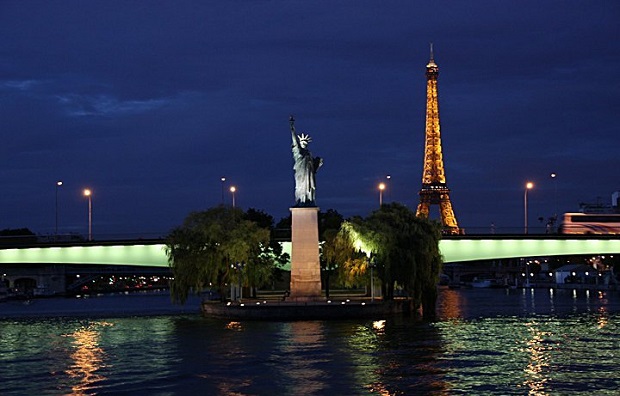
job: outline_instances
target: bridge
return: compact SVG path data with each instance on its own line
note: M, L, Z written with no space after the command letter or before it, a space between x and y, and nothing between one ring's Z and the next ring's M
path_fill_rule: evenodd
M569 255L587 255L620 254L620 236L612 235L483 235L476 236L468 235L466 236L448 236L440 241L440 247L445 263L467 262L510 258L543 257ZM163 240L147 240L87 242L77 244L46 244L18 247L0 247L0 265L38 264L61 265L75 264L80 265L115 265L145 267L168 267L168 262ZM284 251L290 253L290 242L282 242Z

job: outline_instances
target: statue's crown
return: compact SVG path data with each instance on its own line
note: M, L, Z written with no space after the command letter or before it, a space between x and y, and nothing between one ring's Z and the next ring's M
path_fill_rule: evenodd
M310 136L303 133L302 133L298 136L301 143L301 141L303 141L307 143L310 143L312 140Z

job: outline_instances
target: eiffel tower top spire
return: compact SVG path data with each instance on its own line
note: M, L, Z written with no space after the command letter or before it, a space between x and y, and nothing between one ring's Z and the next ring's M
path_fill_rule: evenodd
M430 58L428 63L426 66L427 70L426 74L428 78L430 73L432 75L436 78L438 74L438 67L434 60L434 58L433 43L430 43Z
M430 46L430 59L428 65L427 63L427 68L432 67L437 67L437 66L434 61L433 43L431 41Z

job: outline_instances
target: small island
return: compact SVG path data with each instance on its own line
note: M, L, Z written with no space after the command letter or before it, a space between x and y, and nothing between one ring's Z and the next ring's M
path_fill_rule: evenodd
M316 205L316 172L324 162L308 151L309 135L296 135L294 119L291 115L290 121L295 178L295 204L291 209L291 217L280 221L291 228L291 255L283 251L283 245L275 239L274 218L260 210L231 207L222 205L203 211L190 213L182 224L170 233L166 242L166 252L174 279L171 284L171 297L174 303L183 304L191 293L207 292L202 308L205 315L238 319L287 320L302 319L327 319L382 316L398 313L419 313L423 318L432 319L435 315L438 282L442 267L442 257L439 250L441 224L419 216L403 205L396 203L382 205L365 218L355 217L346 220L333 209L322 213ZM258 291L274 285L276 280L289 276L290 284L273 298L261 297ZM367 291L362 295L342 295L338 298L329 295L333 283L341 289L361 289Z

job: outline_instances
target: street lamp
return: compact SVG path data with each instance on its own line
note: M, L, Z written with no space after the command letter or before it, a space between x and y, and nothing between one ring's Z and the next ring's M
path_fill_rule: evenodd
M558 218L557 217L557 178L556 180L557 174L555 173L551 173L550 176L553 179L554 183L554 217Z
M235 196L236 188L235 186L231 186L230 189L230 191L232 195L232 207L235 208Z
M92 242L92 191L89 189L84 189L83 191L83 195L88 198L88 240Z
M525 186L524 199L524 233L528 235L528 204L527 206L528 191L533 188L534 184L531 182L527 182Z
M226 178L225 177L221 177L221 201L222 207L224 204L224 191L225 189L224 184L226 180Z
M379 204L381 208L383 201L383 191L385 190L386 186L384 183L380 183L378 186L379 192Z
M63 182L59 180L59 181L56 182L55 195L55 236L57 240L58 232L58 188L63 185Z

